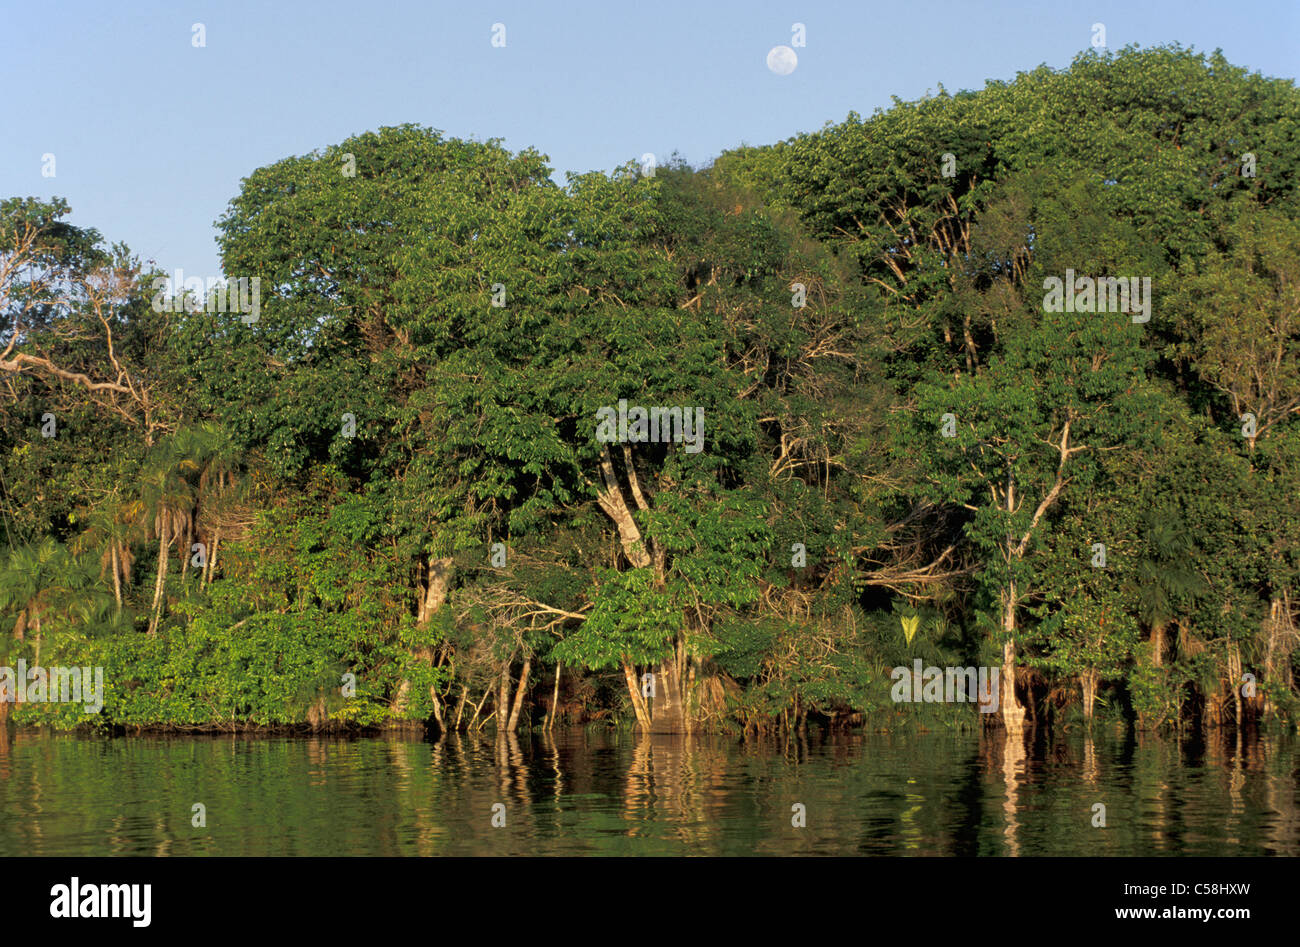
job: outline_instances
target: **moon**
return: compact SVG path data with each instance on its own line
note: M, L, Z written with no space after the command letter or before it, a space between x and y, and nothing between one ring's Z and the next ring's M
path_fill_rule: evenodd
M795 69L798 63L797 55L791 47L783 45L779 45L772 48L767 55L766 62L768 69L778 75L785 76L791 74Z

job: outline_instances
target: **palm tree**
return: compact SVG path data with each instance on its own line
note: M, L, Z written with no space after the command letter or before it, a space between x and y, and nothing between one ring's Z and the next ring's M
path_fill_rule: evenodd
M194 532L200 535L201 519L212 523L211 539L203 567L201 586L209 582L214 567L221 535L221 526L231 500L239 500L236 488L240 456L230 437L215 425L205 423L187 433L189 454L198 461L197 498L194 520Z
M1151 630L1153 665L1162 666L1165 649L1165 633L1168 625L1175 618L1186 599L1204 591L1204 582L1192 565L1196 546L1176 514L1167 510L1151 509L1143 515L1146 551L1137 564L1135 580L1139 619Z
M148 634L154 635L161 621L170 547L174 543L181 542L182 577L188 568L192 540L200 531L200 515L205 508L218 506L235 487L238 454L229 437L215 425L206 423L181 429L156 448L146 465L140 501L136 506L136 518L159 543L158 566ZM212 548L205 560L205 582L210 575L220 531L214 533Z
M138 523L152 536L158 539L158 561L148 634L153 637L161 620L170 545L188 529L194 504L194 492L184 474L198 467L191 459L177 455L174 439L162 444L153 452L142 476L141 498L135 506L139 516Z
M52 621L90 624L102 616L107 596L98 585L98 578L62 545L47 537L38 543L21 546L11 550L0 569L0 612L17 615L13 630L14 640L24 642L28 628L33 632L35 663L39 666L44 626Z
M86 517L87 527L72 543L74 554L81 555L96 549L100 552L100 579L108 571L111 575L114 597L119 614L123 603L123 589L129 585L135 557L131 542L139 512L134 504L125 504L115 491L107 501L91 510Z

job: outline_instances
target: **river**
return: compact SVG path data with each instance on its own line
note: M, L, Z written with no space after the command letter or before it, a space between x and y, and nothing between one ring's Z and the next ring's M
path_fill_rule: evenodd
M22 730L0 741L0 856L195 855L808 855L1300 855L1300 806L1295 738L1262 738L1244 743L1115 736L1058 735L1021 754L995 734L855 734L747 742L724 738L638 739L628 733L574 731L499 741L459 736L435 742L403 737L97 737Z

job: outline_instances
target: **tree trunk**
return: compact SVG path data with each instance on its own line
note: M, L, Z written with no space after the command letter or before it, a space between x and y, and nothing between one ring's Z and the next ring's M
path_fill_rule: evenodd
M598 504L614 523L617 529L624 552L631 564L638 568L650 565L652 560L646 549L639 529L627 504L617 480L608 448L604 447L601 454L601 472L605 488L597 494Z
M436 686L430 685L430 694L434 717L439 729L439 733L446 732L442 704L436 690Z
M1015 641L1014 636L1016 628L1016 587L1013 581L1008 586L1004 594L1003 630L1005 635L1003 650L1003 659L1000 704L1004 727L1009 731L1023 731L1025 713L1016 696Z
M690 734L690 720L687 711L683 675L683 666L685 662L684 643L679 639L676 646L676 654L660 663L651 717L651 732L669 734Z
M639 727L643 734L648 734L651 729L651 722L648 709L637 680L634 666L625 656L622 660L622 666Z
M154 635L160 621L163 595L167 565L168 553L167 530L165 526L160 530L159 560L155 586L151 619L148 631L149 637Z
M545 729L548 733L553 729L558 710L558 699L562 666L562 662L557 661L551 710L545 725Z
M1243 709L1241 689L1243 684L1242 677L1242 665L1239 647L1233 641L1228 654L1228 661L1230 681L1234 704L1235 719L1234 724L1239 733L1243 723Z
M428 576L423 607L423 621L427 622L441 607L447 599L454 572L454 560L449 557L433 560L429 563Z
M1094 668L1080 672L1079 677L1083 703L1083 712L1085 721L1092 722L1094 715L1094 706L1099 683L1099 673Z
M455 719L453 726L453 730L458 731L460 726L464 708L468 699L468 690L466 686L462 685L462 695L457 707Z
M480 715L483 706L491 693L491 686L489 685L485 690L482 698L476 706L473 717L468 725L467 729L472 732L475 730L475 725Z
M513 650L511 654L502 666L499 677L496 701L497 730L503 733L507 723L509 710L508 704L509 698L509 684L510 680L509 673L510 664L513 659Z
M521 710L531 666L531 658L526 656L523 664L512 707L510 711L507 731L513 733L516 729Z
M1292 675L1290 655L1294 644L1298 638L1293 620L1289 592L1284 590L1279 594L1274 594L1271 599L1269 617L1266 622L1266 645L1262 680L1267 684L1278 685L1283 692L1290 691L1292 684ZM1268 697L1268 689L1264 689L1259 707L1262 720L1272 712L1272 703Z
M428 563L426 582L417 603L417 623L423 628L439 610L447 599L454 573L454 560L449 557L432 560ZM402 679L393 702L393 713L399 719L404 716L409 706L410 680ZM432 665L433 655L429 649L421 649L414 654L416 659ZM442 727L441 712L437 696L431 691L435 709L435 718Z
M212 546L206 559L201 581L201 588L205 588L211 582L213 569L214 569L219 541L219 530L214 530L212 538Z
M1152 662L1154 667L1161 667L1163 663L1166 644L1166 630L1167 622L1160 620L1153 624L1151 632L1152 654Z
M116 540L112 540L111 551L111 567L113 575L114 594L117 607L119 612L122 604L121 585L120 578L118 546Z

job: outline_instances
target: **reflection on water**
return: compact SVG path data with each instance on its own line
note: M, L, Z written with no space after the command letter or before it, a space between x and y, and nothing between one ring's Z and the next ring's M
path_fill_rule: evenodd
M1292 739L1177 742L1139 733L1131 737L1067 735L1021 742L994 731L981 735L922 734L818 736L751 742L696 737L690 740L576 731L496 740L452 736L435 743L397 737L355 739L210 737L105 739L26 732L0 739L0 855L263 855L690 854L1121 855L1300 855L1296 742ZM806 828L791 825L795 804L806 807ZM191 824L196 802L206 807L206 825ZM1105 805L1106 827L1093 827L1096 803ZM493 827L494 806L503 805L504 827Z

